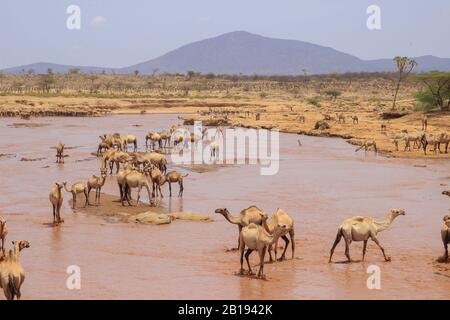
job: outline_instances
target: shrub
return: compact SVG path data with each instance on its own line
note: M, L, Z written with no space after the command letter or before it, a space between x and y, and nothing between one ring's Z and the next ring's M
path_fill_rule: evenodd
M315 105L313 106L319 107L321 106L320 101L319 99L315 98L309 98L306 100L308 104Z

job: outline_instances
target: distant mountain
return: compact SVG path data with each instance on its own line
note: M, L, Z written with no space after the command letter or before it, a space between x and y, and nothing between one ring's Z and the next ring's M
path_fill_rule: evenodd
M190 70L203 73L229 74L290 75L302 74L305 68L308 74L356 72L372 72L395 71L395 66L392 59L364 60L331 48L301 41L270 38L243 31L237 31L185 45L154 59L127 67L117 69L93 67L79 67L82 72L100 72L104 70L109 73L113 70L118 73L133 73L136 69L142 74L150 74L157 68L159 72L176 73L185 73ZM415 58L419 65L415 70L419 72L435 70L450 71L450 59L431 56L424 56ZM73 66L58 65L43 63L33 65L16 67L3 70L8 73L17 73L33 68L36 73L45 73L49 67L55 72L65 72Z
M80 72L87 73L100 73L104 71L111 73L111 68L92 67L86 66L78 66L57 64L44 62L36 63L14 67L9 68L1 70L2 72L11 74L15 74L26 73L30 70L32 70L37 74L43 74L47 73L50 68L54 73L67 73L71 69L76 68L80 69Z

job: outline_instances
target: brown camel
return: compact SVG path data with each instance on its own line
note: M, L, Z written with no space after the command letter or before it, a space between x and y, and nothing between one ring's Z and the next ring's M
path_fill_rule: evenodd
M128 151L128 146L129 144L133 144L133 151L136 152L137 152L137 138L135 135L129 134L123 137L122 138L122 143L123 149L124 151Z
M159 148L162 148L162 138L160 134L155 132L151 133L148 133L145 138L146 142L146 150L148 147L148 140L150 140L151 148L154 150L157 143L159 146Z
M291 241L292 259L294 259L295 249L295 243L294 234L295 236L294 227L294 222L293 218L282 209L278 208L272 217L268 220L263 220L263 226L268 233L272 234L276 226L282 226L282 225L286 227L286 232L280 235L285 242L285 246L282 254L278 261L284 260L286 251L289 244ZM269 245L268 250L270 261L273 261L271 250L272 252L272 245ZM274 252L275 262L277 259L277 242L274 246ZM289 234L291 240L290 242L286 235Z
M65 191L71 193L72 195L72 209L75 209L77 197L77 194L79 194L83 193L85 196L85 203L84 207L86 207L88 203L87 187L86 184L85 184L78 182L69 187L67 186L67 182L63 182L63 184Z
M19 252L25 248L30 248L29 242L25 240L21 240L19 241L12 241L14 249L9 251L9 253L0 263L0 287L3 288L4 293L7 300L13 300L15 296L19 301L21 297L20 289L24 281L25 277L24 270L19 260Z
M264 260L267 247L277 243L280 236L287 231L285 226L276 226L272 234L269 234L262 226L251 223L248 226L244 227L240 233L239 241L240 241L240 266L239 274L244 275L243 262L244 252L246 247L248 248L245 253L245 257L248 267L248 275L253 275L249 260L250 255L254 250L258 251L260 261L260 265L257 277L265 280L264 269ZM263 219L267 219L267 215L261 218Z
M262 224L261 216L265 214L264 212L255 206L251 206L242 210L239 215L235 216L231 215L227 208L219 208L215 210L215 212L224 216L226 220L232 224L238 225L239 235L243 227L247 226L251 223L254 223L258 225ZM238 239L238 248L239 250L240 243L239 236Z
M366 153L369 149L373 148L374 152L377 152L377 146L375 141L373 140L365 140L362 145L355 150L355 152L357 152L363 148Z
M58 224L65 221L61 219L60 215L60 211L63 201L63 194L61 190L64 186L61 184L56 182L54 186L52 188L49 195L49 199L52 205L53 209L53 222L54 224Z
M441 236L444 246L445 251L443 256L438 259L439 262L447 262L449 258L448 249L448 245L450 242L450 215L446 215L443 219L444 222L441 228Z
M64 163L64 156L65 158L64 151L65 145L60 142L56 148L56 163Z
M144 186L147 190L149 199L149 205L152 206L152 195L150 191L152 188L153 182L152 182L149 169L147 169L142 173L138 171L133 171L126 175L124 181L122 185L122 194L125 195L129 192L131 193L131 189L138 188L138 191L136 205L137 206L139 205L140 195L141 190ZM125 198L131 207L130 197L122 197L121 201L123 207Z
M1 247L1 251L4 252L5 248L5 243L6 237L8 233L7 224L6 226L6 221L4 218L0 218L0 237L2 242Z
M116 177L119 188L120 196L121 199L125 196L130 198L131 201L131 193L128 189L126 194L123 194L122 189L123 184L125 180L126 175L127 175L133 171L135 171L135 169L133 165L129 163L125 163L125 164L122 170L119 171Z
M179 185L179 192L178 197L182 197L183 195L184 188L183 179L184 178L188 176L188 174L184 175L182 175L179 173L175 171L171 171L165 175L164 184L166 181L169 185L169 194L170 198L172 196L171 187L171 183L178 183Z
M349 117L351 118L349 119L351 119L353 124L359 124L359 120L358 116L354 115L353 115Z
M380 244L377 237L378 233L387 229L396 217L401 215L405 215L405 211L401 209L392 209L385 220L381 222L377 222L371 217L356 216L352 218L345 220L340 226L337 233L336 239L332 247L329 260L330 264L335 248L343 236L344 238L346 247L345 250L345 254L348 260L347 263L352 261L349 254L349 247L352 241L364 241L362 262L364 259L366 251L367 242L369 238L373 240L381 250L386 261L391 261L391 258L386 256L384 248Z
M166 178L158 168L155 167L150 169L150 175L152 182L152 192L157 198L159 192L160 197L163 198L163 195L161 190L161 186L166 182Z
M101 188L102 188L105 183L106 179L106 169L102 167L101 172L101 177L98 177L94 175L89 179L88 180L86 184L87 192L87 204L90 205L89 200L90 192L93 188L95 191L95 205L100 205Z

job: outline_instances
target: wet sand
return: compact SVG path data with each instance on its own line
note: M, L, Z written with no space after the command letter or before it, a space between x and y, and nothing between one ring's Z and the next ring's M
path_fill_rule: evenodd
M29 240L31 247L22 252L21 259L27 276L21 293L24 299L325 299L450 299L450 264L437 264L434 260L444 252L439 232L443 215L448 214L450 201L440 193L450 185L450 163L446 160L416 159L388 159L369 153L354 153L354 147L337 138L301 137L302 147L297 146L298 135L280 134L280 172L274 176L260 176L257 165L234 165L207 172L190 171L185 181L184 198L168 197L168 187L164 186L163 211L194 211L214 215L214 208L227 207L234 215L244 208L254 204L271 214L280 206L295 217L296 225L296 256L294 260L265 265L268 282L234 275L239 267L239 253L225 251L237 243L237 228L219 216L211 223L184 222L158 226L140 225L105 219L101 216L72 211L69 202L71 195L66 193L62 211L63 225L53 228L48 225L52 218L48 192L54 181L82 182L99 171L100 161L90 154L96 150L99 135L110 132L135 133L142 151L146 131L166 129L178 119L175 115L123 116L98 118L38 118L43 127L9 127L15 119L0 119L0 153L16 155L0 158L0 214L8 221L8 243L17 239ZM406 216L397 218L390 229L380 234L379 239L393 261L387 264L373 242L369 244L365 263L328 264L328 254L341 220L356 215L371 215L382 220L392 206L406 209ZM67 290L66 285L66 268L71 265L80 265L82 279L81 290ZM374 264L381 268L381 290L367 290L367 266ZM63 165L56 164L52 147L61 141L71 148ZM108 176L103 192L118 196L116 178ZM351 254L354 259L361 259L361 243L352 243ZM342 242L336 250L334 261L344 261L344 246ZM41 161L20 162L21 157L46 158ZM253 263L257 264L257 255L253 254ZM148 202L143 191L143 203ZM143 206L142 211L151 209Z

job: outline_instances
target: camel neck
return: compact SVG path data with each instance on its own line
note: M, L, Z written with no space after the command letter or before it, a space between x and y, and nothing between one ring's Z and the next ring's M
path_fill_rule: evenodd
M390 225L395 218L392 214L393 213L389 213L385 220L381 222L378 222L374 221L374 223L376 227L378 232L384 231L384 230L388 229Z
M230 214L231 213L227 212L224 215L225 219L227 219L230 223L235 224L240 224L241 222L239 218Z

